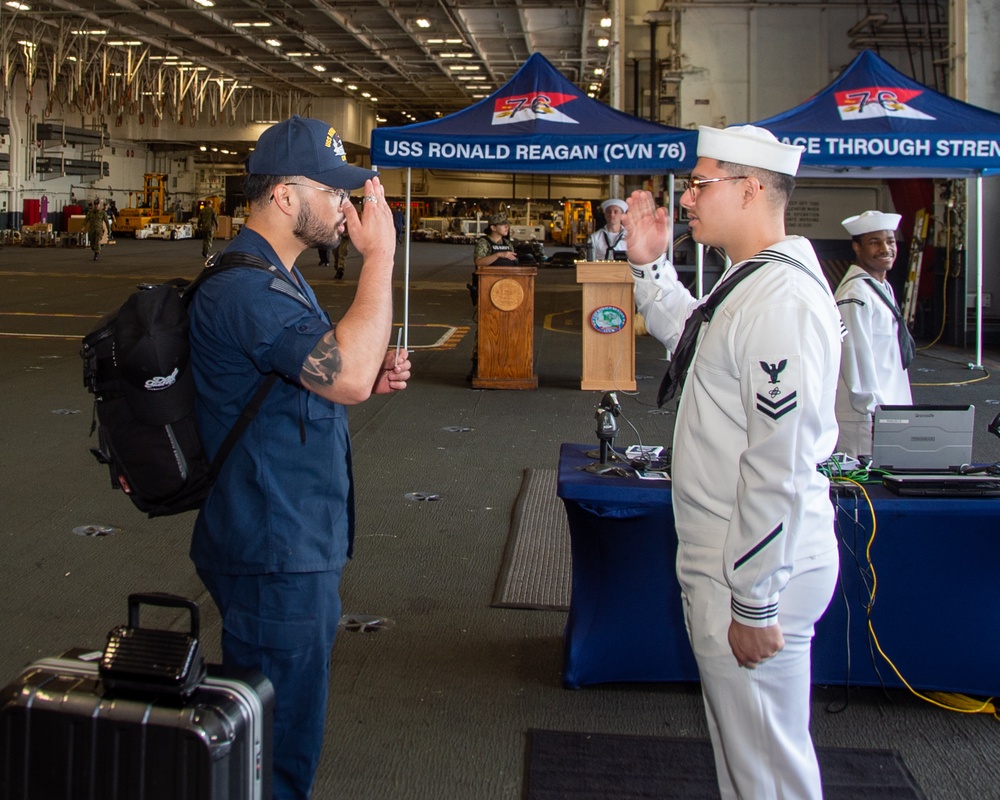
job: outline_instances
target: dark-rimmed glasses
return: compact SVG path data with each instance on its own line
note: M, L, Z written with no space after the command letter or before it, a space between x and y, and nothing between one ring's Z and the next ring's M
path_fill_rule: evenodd
M749 176L726 176L720 177L703 179L699 178L692 178L683 182L683 192L691 191L693 197L697 196L697 190L705 185L720 182L739 180L743 180Z

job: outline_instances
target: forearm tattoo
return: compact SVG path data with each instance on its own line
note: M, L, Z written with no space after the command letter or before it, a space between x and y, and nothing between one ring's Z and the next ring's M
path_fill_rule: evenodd
M322 337L304 363L302 372L305 380L317 386L333 386L342 369L342 358L335 340L331 337Z

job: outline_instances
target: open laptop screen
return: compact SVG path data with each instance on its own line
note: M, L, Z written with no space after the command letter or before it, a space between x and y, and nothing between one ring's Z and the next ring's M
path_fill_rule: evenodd
M961 465L971 463L975 406L888 405L876 407L873 420L872 467L888 471L946 472Z

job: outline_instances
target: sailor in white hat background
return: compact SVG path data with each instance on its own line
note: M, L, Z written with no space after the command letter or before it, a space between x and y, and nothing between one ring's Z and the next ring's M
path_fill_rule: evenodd
M611 260L626 260L627 243L626 238L626 232L622 224L623 215L628 211L628 204L622 199L607 199L600 205L605 217L606 223L603 227L591 234L590 241L592 252L591 258L596 261Z
M851 236L855 259L836 290L837 303L849 335L844 341L836 406L840 432L837 450L851 456L872 455L872 420L876 405L911 405L912 399L907 368L913 352L913 345L887 276L897 256L896 232L901 215L870 210L843 220L842 225Z
M697 661L722 798L821 798L820 775L810 734L810 649L815 623L825 611L835 587L839 562L828 480L815 469L831 455L838 435L834 407L840 360L841 323L834 300L809 240L785 234L784 215L803 148L783 144L765 129L744 126L722 130L700 127L696 165L681 197L695 242L723 248L733 263L706 299L698 300L689 294L663 256L672 233L672 220L647 191L633 192L625 219L638 308L652 332L674 355L660 394L666 398L681 387L672 446L673 509L678 540L677 567L689 636Z

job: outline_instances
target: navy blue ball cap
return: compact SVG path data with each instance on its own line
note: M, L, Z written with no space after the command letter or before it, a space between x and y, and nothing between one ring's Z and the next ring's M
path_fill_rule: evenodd
M320 120L294 115L289 119L272 126L262 133L247 163L247 173L257 175L301 175L330 187L351 190L363 187L366 180L376 177L377 172L350 165L340 136L334 127Z

